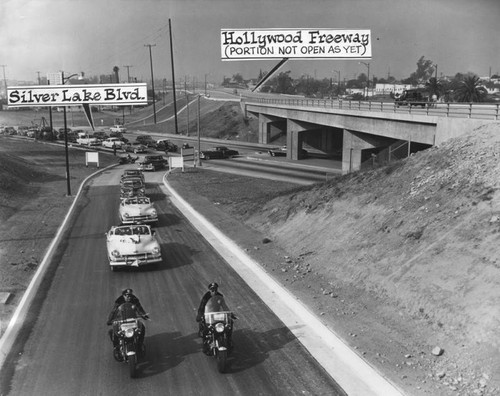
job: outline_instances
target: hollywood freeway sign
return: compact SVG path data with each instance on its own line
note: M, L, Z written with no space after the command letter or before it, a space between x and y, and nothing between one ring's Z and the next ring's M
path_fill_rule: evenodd
M100 84L78 85L47 85L7 87L8 107L58 106L87 105L143 105L147 104L147 83L133 83L131 84Z
M221 60L230 60L273 59L289 58L324 59L370 59L372 55L371 46L371 30L321 29L221 29Z

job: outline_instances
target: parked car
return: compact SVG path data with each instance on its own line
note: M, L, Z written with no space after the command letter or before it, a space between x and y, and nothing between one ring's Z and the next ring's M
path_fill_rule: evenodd
M102 141L103 141L109 138L111 136L108 136L105 132L101 131L98 131L93 133L93 137L94 137Z
M156 141L155 149L160 151L171 152L177 152L178 148L179 147L170 141L165 139L164 140L160 140Z
M268 153L272 156L274 157L279 156L286 156L287 154L287 147L285 146L280 146L282 147L273 148L268 150ZM303 149L301 149L301 155L302 157L306 157L309 155L308 154L307 150Z
M150 148L156 148L156 141L149 135L140 135L136 137L136 143L145 145L146 146Z
M106 244L109 263L112 271L120 267L138 267L149 264L158 263L162 261L161 249L154 230L148 225L143 224L141 225L131 225L113 226L106 234Z
M16 129L13 127L8 126L4 128L4 134L7 135L16 135L17 133Z
M108 148L113 148L115 147L117 149L121 148L124 143L118 138L108 138L103 141L102 142L102 146Z
M146 155L143 161L139 163L139 165L138 169L144 171L156 171L156 170L165 168L167 161L163 156L159 155Z
M212 159L219 159L230 158L234 156L239 155L239 152L235 150L230 149L224 146L217 146L210 150L204 150L200 152L200 158L203 159L207 160Z
M94 146L98 146L102 143L101 142L100 140L96 138L91 136L84 132L80 132L82 133L78 133L78 137L76 141L76 143L77 143L81 145Z
M158 216L154 205L148 197L134 197L122 199L119 209L119 217L122 223L123 224L152 223L158 221Z
M110 128L110 132L117 132L124 133L128 130L122 125L115 125Z
M123 145L122 146L122 150L126 152L141 153L147 153L148 149L145 145L141 144L125 144Z

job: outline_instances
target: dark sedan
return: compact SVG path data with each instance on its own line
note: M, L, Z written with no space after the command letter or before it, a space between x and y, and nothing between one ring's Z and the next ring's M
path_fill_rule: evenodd
M230 158L234 156L239 155L239 152L235 150L230 149L224 146L217 146L210 150L204 150L200 152L200 158L203 159L207 160L212 159L221 159Z

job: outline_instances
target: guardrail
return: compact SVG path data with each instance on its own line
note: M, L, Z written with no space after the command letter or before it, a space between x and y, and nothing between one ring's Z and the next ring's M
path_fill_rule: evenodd
M361 101L305 98L268 98L245 96L243 94L242 99L245 103L251 103L281 105L297 107L303 107L328 109L349 110L391 113L408 114L449 117L483 119L496 120L500 120L500 104L466 103L452 103L432 102L412 103L412 105L398 105L393 102Z

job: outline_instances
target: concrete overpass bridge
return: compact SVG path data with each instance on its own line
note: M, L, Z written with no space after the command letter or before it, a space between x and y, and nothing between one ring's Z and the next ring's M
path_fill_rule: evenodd
M245 115L250 113L259 118L259 143L269 144L279 136L286 135L287 158L293 160L301 160L301 150L304 146L331 158L342 159L342 172L347 173L361 169L361 163L380 155L390 156L391 150L403 146L407 154L440 144L448 139L471 132L476 128L486 123L499 122L499 105L460 104L436 103L431 106L415 107L396 107L394 103L374 102L359 102L297 98L286 98L241 96L241 105Z

